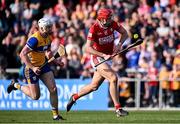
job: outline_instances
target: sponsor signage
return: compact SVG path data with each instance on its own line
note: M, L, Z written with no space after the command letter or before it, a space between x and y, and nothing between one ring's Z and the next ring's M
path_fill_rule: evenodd
M8 94L6 90L8 85L10 82L10 80L0 80L0 110L49 110L51 109L49 92L43 83L40 80L40 88L41 96L39 100L33 100L25 95L20 91L14 91L9 94ZM104 82L99 88L98 90L83 97L78 100L76 105L73 106L72 110L107 110L108 108L108 87L107 82ZM83 80L79 79L57 79L56 82L57 87L58 91L58 100L59 104L58 105L60 110L65 110L66 108L67 103L70 97L73 93L77 93L80 89L82 87L87 84L92 80L90 79ZM21 82L22 85L27 85L25 84Z

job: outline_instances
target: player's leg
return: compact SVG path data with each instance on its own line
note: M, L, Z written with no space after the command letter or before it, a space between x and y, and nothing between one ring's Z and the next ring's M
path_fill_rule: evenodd
M104 80L104 79L98 72L94 72L93 79L92 77L92 82L88 84L81 88L79 92L72 95L67 105L67 112L70 111L71 108L75 102L75 101L81 97L86 95L92 92L93 91L97 90L100 85L101 85Z
M121 107L119 100L119 94L117 88L117 83L118 79L116 74L107 63L104 63L100 65L97 68L97 72L102 76L109 81L109 91L114 104L116 110L117 116L121 116L128 115L128 112L124 111Z
M79 92L77 93L78 97L77 99L76 97L76 100L81 97L86 95L92 92L92 91L96 91L102 83L104 80L104 79L98 72L94 72L93 79L92 77L92 82L89 84L88 84L81 88Z
M12 80L10 85L8 86L7 91L9 93L13 91L14 90L20 90L25 94L34 100L38 100L40 96L39 84L38 81L39 81L38 77L34 74L32 70L26 67L24 69L24 74L26 81L27 85L20 85L20 83L16 80Z
M48 88L50 95L50 101L52 108L53 119L56 120L64 120L62 116L59 115L58 110L58 99L57 92L57 88L55 84L54 76L52 71L48 71L50 72L47 72L41 75L40 78L46 86Z
M34 100L38 100L40 97L40 93L39 84L28 84L26 87L25 85L20 87L22 88L20 90L25 94Z
M115 106L120 106L119 101L119 99L117 89L117 77L116 75L110 67L105 63L102 64L97 67L97 72L99 72L102 76L108 80L110 84L109 83L109 88L110 94L112 98L113 102Z

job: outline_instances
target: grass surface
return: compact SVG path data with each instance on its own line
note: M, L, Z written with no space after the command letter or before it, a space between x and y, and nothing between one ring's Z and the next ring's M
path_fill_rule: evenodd
M169 123L170 124L176 123L180 124L180 111L130 111L130 112L129 116L125 117L116 118L114 111L72 111L68 113L67 113L64 111L60 112L63 117L67 119L67 120L59 122L60 121L53 121L51 116L51 112L49 111L0 111L0 123L36 123L34 124L41 123L49 123L47 124L54 123L84 123L82 124L89 123L124 123L143 124L151 123L155 124L160 123L165 124Z

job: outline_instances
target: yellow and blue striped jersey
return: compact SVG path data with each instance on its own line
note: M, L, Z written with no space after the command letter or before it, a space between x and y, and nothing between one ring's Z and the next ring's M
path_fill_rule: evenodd
M49 35L47 38L43 38L39 32L35 32L35 33L31 35L29 39L28 39L26 44L31 50L32 48L32 51L28 53L28 57L29 57L31 63L35 66L39 66L44 65L42 64L46 61L45 56L45 51L50 48L51 42Z

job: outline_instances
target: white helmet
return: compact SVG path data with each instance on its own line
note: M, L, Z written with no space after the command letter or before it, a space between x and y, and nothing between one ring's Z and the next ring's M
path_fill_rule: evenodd
M41 18L38 22L38 24L39 28L43 29L43 30L45 33L50 31L52 26L52 21L51 23L50 19L46 18Z
M38 25L41 29L41 27L45 28L44 27L52 26L52 21L51 23L50 19L46 18L42 18L38 21Z

